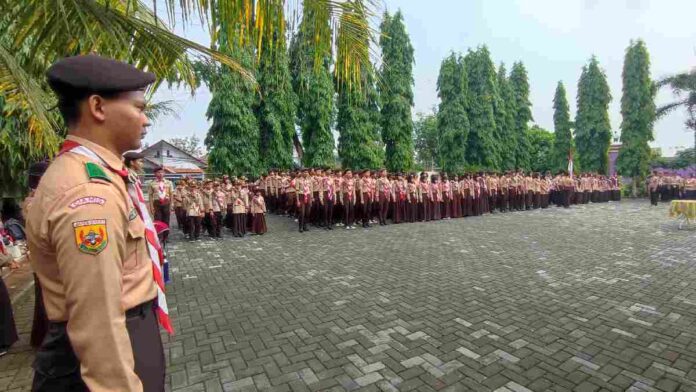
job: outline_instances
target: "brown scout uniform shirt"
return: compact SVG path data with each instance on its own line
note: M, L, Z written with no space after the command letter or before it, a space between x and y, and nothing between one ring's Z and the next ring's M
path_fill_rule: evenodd
M85 165L91 158L73 153L64 153L56 158L42 178L27 216L27 233L32 267L40 279L47 318L54 322L67 322L67 332L74 351L81 364L81 377L91 391L142 391L142 383L134 371L134 360L126 324L125 311L154 298L157 294L145 238L145 225L137 213L127 191L124 179L104 167L105 179L89 178ZM78 137L68 136L68 140L77 141L94 152L113 168L123 169L122 159L100 146Z

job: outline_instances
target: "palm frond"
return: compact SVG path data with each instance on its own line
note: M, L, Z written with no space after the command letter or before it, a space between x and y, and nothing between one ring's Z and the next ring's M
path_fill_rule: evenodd
M17 63L15 58L9 50L0 44L0 90L5 98L3 109L4 113L0 113L0 115L22 117L25 112L31 114L27 123L31 139L34 143L33 147L40 149L44 148L43 143L52 138L59 127L52 117L48 114L47 105L48 100L44 92L30 75Z
M676 109L682 106L685 106L688 102L688 100L681 100L679 101L674 102L658 107L656 110L656 118L660 119L661 118L662 118Z
M146 107L145 110L146 115L151 122L156 122L160 119L164 117L171 116L179 120L179 111L181 108L177 102L173 100L164 100L166 101L153 102L149 102Z

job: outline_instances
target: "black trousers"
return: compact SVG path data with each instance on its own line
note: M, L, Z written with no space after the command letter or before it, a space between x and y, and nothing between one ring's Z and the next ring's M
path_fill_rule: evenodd
M363 193L362 210L362 222L363 226L365 226L369 225L372 209L372 201L371 196L367 193Z
M17 332L12 310L10 297L4 281L0 277L0 348L8 348L18 340Z
M656 190L652 191L650 191L650 199L651 205L657 206L658 204L659 192Z
M213 212L212 222L213 226L213 231L212 235L215 237L220 238L222 237L222 232L223 218L222 213L223 212L219 211L217 212Z
M80 364L71 346L67 332L67 322L50 322L48 332L36 354L34 365L35 372L31 391L38 392L76 392L89 391L81 377ZM165 374L165 363L163 347L159 332L159 328L155 311L155 300L151 300L126 311L126 326L129 336L135 364L134 371L141 381L145 392L164 392Z
M329 193L324 191L323 195L322 218L323 223L325 227L333 226L334 202L333 198L329 200Z
M197 239L200 237L201 227L202 218L199 216L188 216L187 219L188 233L191 237L193 239Z
M310 218L312 210L312 205L311 198L306 204L303 195L299 195L300 199L298 210L298 225L300 230L307 230L307 222Z
M382 226L387 224L387 216L389 205L389 196L387 193L386 195L382 192L380 192L379 195L379 222Z
M344 206L344 220L345 226L352 226L354 223L354 215L355 203L353 200L349 200L347 194L344 194L343 204Z
M170 221L170 203L164 204L160 204L159 200L154 200L154 213L153 220L160 221L166 223L169 227Z

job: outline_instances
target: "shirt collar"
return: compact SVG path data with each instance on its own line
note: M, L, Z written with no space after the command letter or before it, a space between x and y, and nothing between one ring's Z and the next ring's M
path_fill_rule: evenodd
M123 158L117 155L105 148L93 142L83 138L76 136L72 135L68 135L66 139L76 142L84 146L92 151L102 159L112 169L116 171L120 171L124 170Z

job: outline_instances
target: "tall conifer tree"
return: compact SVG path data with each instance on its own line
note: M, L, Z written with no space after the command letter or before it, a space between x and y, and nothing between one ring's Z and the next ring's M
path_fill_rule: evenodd
M412 71L414 60L414 51L404 24L401 12L397 11L395 15L391 16L385 12L381 27L380 45L382 52L382 64L380 72L381 79L380 90L382 138L386 146L386 167L391 171L406 171L413 167L414 149L412 136L413 130L413 123L411 117L411 109L413 105L413 87L414 81Z
M617 161L617 169L623 175L633 177L634 193L637 191L635 185L648 174L651 153L649 142L654 140L653 127L655 119L656 107L654 100L656 92L656 87L650 77L650 61L648 52L645 44L641 39L630 44L626 52L622 74L623 84L623 93L621 101L621 112L622 116L621 131L621 140L622 144Z
M380 131L379 111L373 75L374 71L370 62L361 66L363 88L359 89L356 85L345 80L337 80L338 104L337 129L339 133L338 154L343 168L356 169L377 169L383 166L384 158L384 149L381 142ZM355 14L344 16L353 18L354 22L367 24L366 14L362 13L360 8L356 7L351 12ZM343 29L338 34L339 42L345 38ZM365 45L365 52L362 57L368 58L367 45ZM339 51L338 56L339 63L344 54Z
M496 88L497 75L487 47L483 46L474 51L469 50L465 58L468 87L469 102L468 107L468 116L470 127L467 143L467 163L482 169L498 169L500 160L498 152L497 137L498 132L494 110L494 103L497 95Z
M332 127L335 113L334 102L335 97L334 84L330 69L332 58L330 41L320 42L315 41L317 28L329 29L328 22L323 18L316 17L305 7L304 14L297 33L293 38L290 51L291 70L293 78L293 89L298 97L297 116L302 136L303 153L302 162L306 167L331 166L335 163L334 155L335 143L332 131ZM319 58L315 56L317 50L320 54Z
M440 100L439 109L437 117L437 124L439 139L439 157L441 169L448 172L459 172L465 169L466 161L467 138L469 134L470 127L467 112L467 107L469 102L467 73L465 65L462 57L452 53L442 61L437 82L438 96Z
M272 41L265 41L260 55L257 78L260 92L260 97L256 112L260 129L260 155L264 169L290 169L293 164L293 139L295 135L296 98L292 87L286 41L284 34L277 34Z
M516 160L516 166L522 169L529 170L531 167L530 144L528 137L528 132L529 122L533 120L531 110L531 103L529 97L530 89L527 72L522 62L514 62L510 76L510 85L513 93L515 109L515 126L514 131L516 143L516 148L515 152Z
M565 87L559 80L553 100L554 116L553 114L554 124L554 131L555 135L552 158L553 160L552 167L555 171L562 170L566 170L568 166L568 158L574 148L571 129L572 125L569 112L569 105L567 100Z
M591 172L606 173L608 168L608 151L611 140L611 128L608 111L608 107L611 100L611 96L605 73L600 68L597 59L593 55L588 65L584 66L578 83L577 112L575 120L575 143L578 156L578 160L581 170Z
M209 168L212 172L235 175L257 175L259 171L259 126L253 110L256 98L256 90L254 85L246 78L225 66L215 65L205 69L203 76L213 95L206 114L208 119L213 121L204 142L209 152L208 156ZM246 69L254 69L254 59L253 46L248 44L249 40L245 40L246 44L242 44L239 40L226 41L227 34L219 34L219 49L239 61L240 65ZM232 27L223 25L223 29Z
M505 65L501 63L498 70L497 81L498 98L494 107L496 116L496 124L498 128L498 141L500 157L500 169L505 170L511 170L516 168L515 155L516 143L514 130L515 128L515 103L513 94L506 71Z

